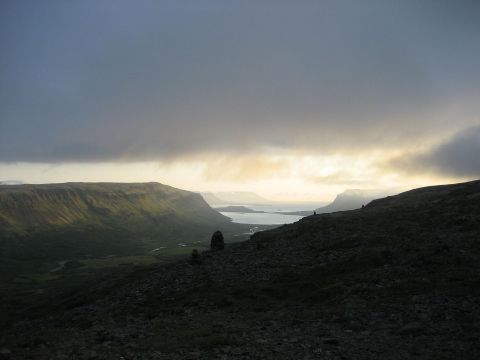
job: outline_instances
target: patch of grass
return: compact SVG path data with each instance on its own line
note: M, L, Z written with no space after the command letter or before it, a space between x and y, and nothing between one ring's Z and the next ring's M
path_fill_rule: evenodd
M134 265L149 265L162 262L158 257L147 255L139 255L137 256L124 256L104 258L98 258L82 260L80 262L86 266L85 269L97 269L113 267L120 266L125 264Z
M155 253L157 257L164 259L169 259L173 258L178 259L178 257L189 256L194 248L200 251L204 251L208 249L209 248L204 245L200 244L197 246L191 245L180 247L175 247L163 249L160 250Z
M25 274L14 278L12 282L15 283L19 284L32 283L40 283L46 281L50 281L59 279L61 276L57 274L47 273L37 273L33 274Z

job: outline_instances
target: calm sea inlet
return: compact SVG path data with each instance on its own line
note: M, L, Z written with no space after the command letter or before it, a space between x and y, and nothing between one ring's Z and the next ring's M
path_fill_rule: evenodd
M245 224L268 225L281 225L295 222L301 219L304 216L280 214L284 212L307 211L311 211L313 215L313 210L325 204L316 204L312 203L306 204L305 203L299 204L294 204L289 203L289 204L258 205L237 205L239 206L243 206L252 210L259 211L263 211L263 213L222 212L220 213L232 219L232 222ZM230 204L232 205L213 206L215 207L236 206L236 204Z

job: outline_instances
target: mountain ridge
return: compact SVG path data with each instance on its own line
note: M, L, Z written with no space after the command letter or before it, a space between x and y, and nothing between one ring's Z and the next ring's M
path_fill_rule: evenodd
M30 185L0 185L0 214L3 224L12 228L25 227L39 227L53 225L68 225L85 219L94 222L100 218L110 215L121 216L121 212L129 211L133 214L141 210L148 211L157 214L167 214L180 211L174 207L179 202L192 200L201 210L205 210L212 219L221 220L227 219L213 211L203 200L200 195L161 184L153 182L149 183L67 183Z
M323 207L315 209L317 213L325 213L339 211L352 210L360 208L368 204L373 200L383 197L392 192L375 190L348 189L341 193L336 196L333 202Z
M308 216L314 212L318 214L352 210L360 208L368 204L373 200L398 192L394 190L376 190L354 189L348 189L336 195L332 202L324 206L314 209L311 211L304 211L288 212L287 214Z

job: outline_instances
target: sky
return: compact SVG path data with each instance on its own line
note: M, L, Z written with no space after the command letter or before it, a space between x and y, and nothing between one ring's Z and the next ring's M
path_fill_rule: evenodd
M331 0L263 1L205 0L84 0L0 1L0 180L18 180L34 183L74 181L156 181L194 191L254 191L270 199L288 201L327 201L345 189L408 188L480 178L480 0Z

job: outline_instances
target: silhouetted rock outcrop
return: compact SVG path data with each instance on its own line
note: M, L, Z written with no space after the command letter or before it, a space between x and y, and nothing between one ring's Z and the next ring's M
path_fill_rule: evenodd
M223 250L225 246L224 242L224 238L222 233L221 231L217 231L212 235L211 242L211 250Z

